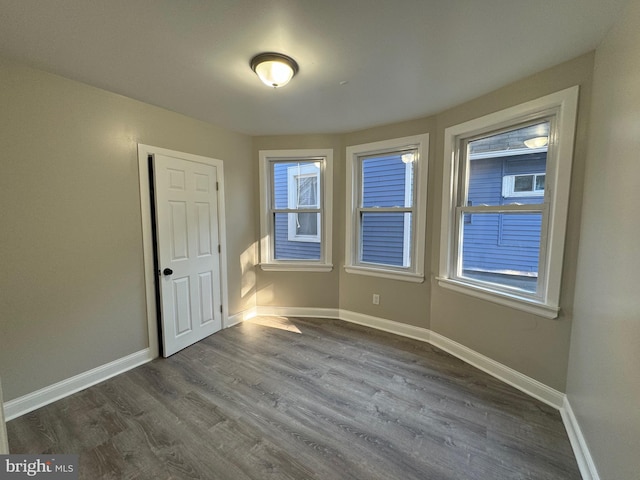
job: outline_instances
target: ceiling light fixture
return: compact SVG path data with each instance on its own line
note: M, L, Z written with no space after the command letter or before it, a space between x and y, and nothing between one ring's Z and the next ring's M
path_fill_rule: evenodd
M542 148L548 144L548 136L538 136L540 137L535 137L528 139L524 141L525 146L532 149L538 148Z
M258 76L263 83L269 87L278 88L286 85L293 77L297 73L299 69L297 62L292 58L282 54L271 52L268 52L259 54L252 58L250 64L251 68Z

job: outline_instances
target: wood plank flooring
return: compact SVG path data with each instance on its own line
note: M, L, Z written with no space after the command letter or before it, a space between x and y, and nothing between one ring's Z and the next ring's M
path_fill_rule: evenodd
M7 423L11 453L79 453L81 479L227 479L420 480L581 479L559 412L430 345L337 320L264 317L226 329L167 359L159 359Z

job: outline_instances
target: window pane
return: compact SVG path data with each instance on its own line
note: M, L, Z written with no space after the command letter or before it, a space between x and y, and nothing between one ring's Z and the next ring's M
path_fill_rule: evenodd
M361 262L401 267L409 267L411 255L410 251L412 224L412 213L380 213L368 212L362 214L361 227Z
M542 213L474 213L472 224L462 222L463 235L462 252L462 276L479 281L492 283L532 293L536 293L539 261Z
M533 185L534 175L521 175L515 176L514 183L514 192L529 192L533 191Z
M412 152L398 152L382 156L365 158L362 161L362 207L411 207L413 203L413 160L416 154ZM402 160L404 156L407 163Z
M534 192L534 186L538 187L536 175L546 171L546 144L540 146L534 143L535 151L525 145L525 141L538 138L546 139L549 134L549 121L516 129L474 140L469 142L467 150L467 167L468 175L467 198L461 200L461 206L470 201L475 205L500 205L513 203L534 204L543 202L540 194L529 197L526 192ZM518 196L517 201L509 197ZM544 178L542 178L542 190L544 187Z
M317 193L318 181L317 183L318 178L315 176L301 176L296 178L297 186L296 184L297 192L297 202L294 202L294 207L316 208L318 205L318 197Z
M317 236L319 232L318 231L318 213L299 213L294 215L296 225L295 230L297 236Z
M307 241L296 241L291 239L290 230L290 220L294 222L302 215L307 215L303 221L305 224L300 223L301 228L307 228L312 229L311 225L315 220L317 236L317 213L303 214L298 214L276 213L274 225L275 234L274 239L274 259L279 260L319 260L321 252L319 242L311 240ZM297 223L295 229L297 232ZM309 216L313 216L312 220Z
M545 179L546 175L537 175L536 178L536 185L535 187L536 191L544 190L545 186Z
M274 207L278 209L311 207L315 208L319 206L319 193L320 161L298 161L296 162L275 162L273 165L273 201Z

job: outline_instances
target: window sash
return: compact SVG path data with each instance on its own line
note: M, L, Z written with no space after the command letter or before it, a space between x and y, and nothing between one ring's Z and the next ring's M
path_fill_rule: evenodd
M560 290L562 278L569 198L579 87L575 86L542 97L445 128L444 140L443 196L442 205L438 286L454 291L550 319L557 318L560 310ZM543 202L547 210L542 224L541 243L547 249L540 254L539 265L545 277L539 289L540 298L532 299L513 292L504 292L456 279L454 267L457 256L456 245L459 241L461 216L457 215L456 208L460 206L460 199L466 199L463 182L459 178L465 174L465 166L460 160L468 153L460 142L482 138L492 133L509 130L545 117L552 117L553 122L550 126L546 168L546 187Z
M364 199L364 186L365 180L363 164L365 160L395 155L413 154L414 158L418 158L418 148L414 146L407 146L399 149L392 149L372 155L365 154L357 157L356 169L358 204L354 210L354 227L353 232L355 248L353 262L354 266L372 266L402 272L410 272L414 270L416 256L413 247L416 243L416 228L410 228L406 219L404 220L403 241L403 267L386 263L375 263L362 261L363 251L362 218L365 213L410 213L412 218L416 219L417 191L417 184L416 165L407 164L405 171L404 204L411 206L375 207L363 207ZM409 177L410 181L405 180Z
M345 240L345 271L350 274L365 275L417 283L424 282L424 269L426 217L429 134L418 135L347 146L346 151L346 217ZM411 217L409 229L405 218L403 231L412 233L403 237L403 255L402 264L409 267L397 267L400 263L396 249L394 258L387 259L395 265L364 262L360 261L362 253L362 217L377 213L401 214L405 217ZM372 159L394 155L397 161L407 165L411 162L412 180L408 189L405 170L404 198L380 196L373 195L377 190L367 191L366 204L363 198L363 188L362 159ZM384 170L372 168L371 174L380 173L379 181L385 182ZM365 224L369 223L370 217L364 217ZM399 242L399 235L393 243L397 246ZM398 233L401 228L397 221ZM365 258L372 259L367 254ZM397 186L403 185L398 181ZM401 193L396 189L396 194Z
M548 230L549 226L549 204L543 203L541 204L486 206L468 206L456 207L454 212L455 238L449 271L452 280L508 294L515 294L523 298L528 298L537 302L543 301L545 296L548 272L544 267L546 263ZM540 214L542 219L541 225L540 244L538 254L538 278L535 292L527 292L501 284L486 282L463 275L463 235L465 226L470 226L465 223L465 214L473 214L499 214L503 213Z
M356 251L356 257L355 265L360 266L372 266L405 272L412 272L412 260L414 257L413 247L416 234L415 221L415 212L410 208L359 208L356 214L357 218L356 227L357 228L356 237L358 243L358 247ZM403 228L402 251L402 266L389 263L383 263L367 261L363 260L364 255L363 220L365 214L369 214L373 215L386 213L398 214L402 215Z
M260 263L263 270L320 271L324 272L332 270L331 259L331 225L326 223L331 222L332 188L332 150L272 150L270 151L260 151L260 179L262 216L261 221ZM321 254L314 253L313 258L276 258L276 245L282 246L281 242L291 242L293 241L314 244ZM314 186L317 205L297 206L297 178L318 178ZM316 214L318 221L318 235L297 235L295 217L304 213ZM285 168L286 187L284 187L285 198L280 193L276 194L276 168L278 164L290 164L289 169ZM276 232L283 232L281 223L276 224L276 216L287 214L287 226L284 227L285 237L276 239ZM295 198L291 197L291 181L294 181ZM296 238L290 238L292 224L294 228L293 234ZM278 192L281 192L282 184L278 183ZM276 199L280 206L276 208ZM299 167L292 165L298 163ZM295 174L291 179L293 170Z
M288 241L299 242L320 243L320 259L305 259L304 261L313 263L322 262L325 254L322 232L324 227L324 216L322 188L322 180L324 168L324 160L313 159L301 161L302 164L320 163L320 168L318 172L309 174L305 173L291 175L287 172L287 180L293 179L295 186L288 185L287 189L288 199L288 208L276 208L275 183L275 164L280 163L293 163L295 159L289 159L282 161L270 161L270 179L271 205L269 209L270 223L270 256L273 262L292 262L301 260L287 259L275 259L276 240L275 236L276 226L276 214L288 214ZM295 206L298 201L297 190L291 199L291 191L296 190L298 178L312 178L317 177L316 191L317 207L309 206ZM296 232L295 225L296 216L301 213L317 213L317 235L301 235Z

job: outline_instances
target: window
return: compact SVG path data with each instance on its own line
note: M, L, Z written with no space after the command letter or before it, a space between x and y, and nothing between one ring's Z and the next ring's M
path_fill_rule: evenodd
M446 129L440 270L438 279L441 286L550 318L558 317L559 298L577 103L578 86L499 112Z
M332 270L331 257L332 171L332 150L272 150L259 152L260 162L261 218L261 268L265 270L284 270L328 271Z
M295 210L304 209L319 209L319 201L320 169L317 163L299 163L294 166L287 166L288 208ZM288 213L288 240L303 242L320 242L320 214L306 212L308 213Z
M538 174L515 175L505 175L503 178L503 185L502 192L503 197L519 197L544 196L545 173L536 173Z
M424 281L424 247L425 225L428 134L347 147L347 186L346 269L348 273L372 275L417 282Z

